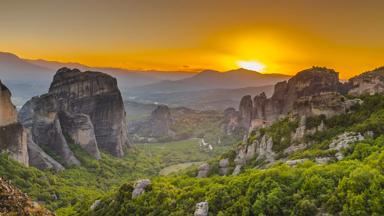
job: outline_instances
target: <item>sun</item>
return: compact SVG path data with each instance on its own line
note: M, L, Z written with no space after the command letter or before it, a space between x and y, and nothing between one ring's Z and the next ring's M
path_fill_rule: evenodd
M238 61L237 64L239 67L249 70L260 72L264 72L265 67L266 67L265 65L257 61Z

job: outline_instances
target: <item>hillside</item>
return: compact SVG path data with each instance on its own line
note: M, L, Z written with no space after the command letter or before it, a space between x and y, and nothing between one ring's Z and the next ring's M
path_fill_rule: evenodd
M221 176L219 172L218 160L228 157L233 158L236 153L230 152L210 162L209 178L194 178L198 170L192 170L174 177L162 177L152 179L150 187L146 188L144 193L135 199L131 198L134 187L133 183L125 183L113 196L107 196L100 201L94 211L88 211L85 206L81 212L89 212L85 215L182 215L191 214L195 211L197 203L206 201L209 206L209 214L216 215L314 215L318 214L345 215L379 215L384 214L382 190L384 181L383 166L384 154L382 120L384 111L383 96L363 97L364 105L355 108L353 112L332 118L325 122L326 130L307 137L311 144L309 148L288 156L286 161L282 156L280 161L263 168L253 169L264 163L261 161L249 162L244 171L237 176ZM342 149L344 159L339 160L333 157L336 151L328 150L328 145L345 131L364 133L372 130L373 137L368 136L362 140L353 142ZM280 134L275 138L282 139L290 135L289 131L294 131L297 126L287 126L282 119L269 129L268 134ZM330 157L329 162L319 162L318 158ZM288 130L288 134L279 132ZM230 169L234 168L230 162Z

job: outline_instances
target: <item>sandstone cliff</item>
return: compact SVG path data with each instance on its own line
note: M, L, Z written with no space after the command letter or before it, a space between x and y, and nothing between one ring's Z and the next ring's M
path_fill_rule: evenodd
M0 152L8 152L12 158L18 161L23 164L28 166L29 163L27 145L27 135L23 127L17 120L17 112L15 107L11 101L11 94L7 87L0 82Z
M129 145L127 134L126 118L122 98L115 79L108 75L98 72L81 72L76 69L71 70L67 68L61 68L55 75L48 93L31 99L22 108L19 113L19 119L28 130L31 138L29 146L31 157L30 163L42 169L47 168L52 168L56 170L61 170L62 166L41 149L55 153L55 155L60 157L62 165L79 165L80 163L72 151L70 145L79 145L92 156L96 159L101 159L99 148L119 157L124 155L124 147Z

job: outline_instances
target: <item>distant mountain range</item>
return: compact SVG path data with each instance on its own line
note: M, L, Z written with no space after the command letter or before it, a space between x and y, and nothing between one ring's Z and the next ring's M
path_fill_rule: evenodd
M240 68L241 69L232 70L225 72L221 72L210 70L203 71L191 77L173 81L168 80L159 82L152 84L136 87L131 88L129 94L136 95L140 95L150 93L164 93L179 92L196 91L212 89L233 89L251 87L256 87L272 85L276 84L278 82L286 80L291 77L287 75L277 74L264 74Z
M23 59L11 53L0 52L0 79L10 88L13 93L13 100L16 105L20 106L27 100L32 97L46 92L54 74L58 69L64 67L73 68L77 68L84 71L90 70L103 72L111 75L117 78L119 87L125 99L134 98L138 101L148 101L152 103L158 102L170 105L182 105L197 108L222 108L232 104L238 104L237 100L231 100L242 94L250 93L254 94L263 91L269 92L272 85L280 81L287 80L290 76L279 74L262 74L257 72L244 69L239 69L222 72L210 70L206 70L201 72L171 71L162 71L150 70L146 71L130 70L118 68L96 67L92 67L77 63L66 63L55 61Z

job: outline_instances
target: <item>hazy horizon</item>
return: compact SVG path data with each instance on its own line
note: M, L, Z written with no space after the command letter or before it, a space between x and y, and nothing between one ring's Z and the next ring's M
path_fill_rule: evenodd
M384 20L378 8L383 8L384 1L320 1L309 4L303 0L270 2L245 0L237 1L177 1L173 0L159 1L122 1L116 0L108 1L70 1L60 2L44 0L22 2L4 0L0 9L0 24L4 27L0 31L2 38L0 45L4 51L10 52L28 59L41 59L65 62L77 62L95 67L108 67L127 68L135 70L194 71L206 68L220 71L224 71L244 66L248 68L260 69L265 73L273 73L292 74L314 65L332 68L340 72L340 77L344 79L383 65L379 60L384 58Z

